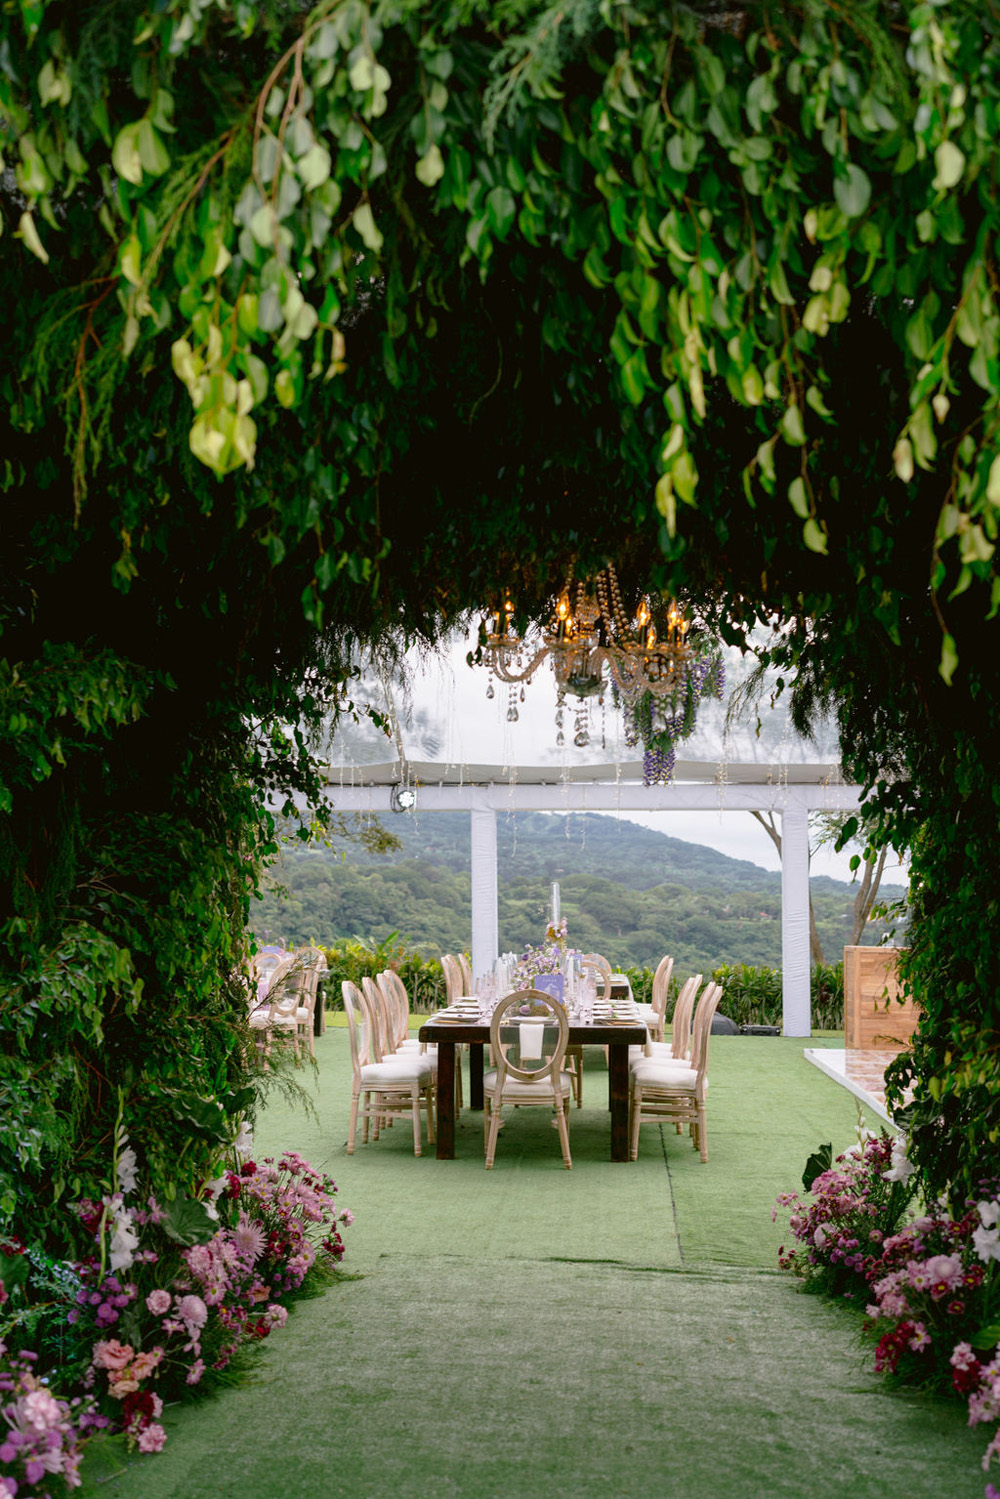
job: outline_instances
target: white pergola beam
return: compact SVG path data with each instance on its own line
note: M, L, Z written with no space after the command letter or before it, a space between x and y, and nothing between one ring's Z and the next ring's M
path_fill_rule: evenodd
M722 812L760 810L783 813L788 809L857 811L860 805L860 791L855 787L840 785L710 784L691 783L652 787L632 783L616 785L566 782L561 784L417 785L416 811L506 811L597 812L635 811L648 812L694 810ZM390 786L341 786L334 783L328 787L332 804L338 811L383 813L390 811Z

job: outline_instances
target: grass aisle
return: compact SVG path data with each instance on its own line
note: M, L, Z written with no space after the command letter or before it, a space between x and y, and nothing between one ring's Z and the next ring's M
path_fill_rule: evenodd
M257 1131L259 1155L294 1148L336 1177L342 1204L355 1211L344 1267L364 1275L296 1308L285 1331L268 1344L255 1383L197 1406L167 1411L168 1445L160 1457L139 1460L100 1491L120 1499L389 1499L598 1499L655 1494L706 1499L835 1494L840 1499L979 1499L981 1436L964 1428L961 1407L889 1392L857 1340L854 1316L801 1293L773 1268L781 1232L769 1217L776 1192L797 1185L806 1156L823 1139L849 1144L857 1116L852 1098L804 1061L800 1040L713 1039L709 1164L703 1167L685 1137L646 1127L637 1164L607 1162L606 1073L598 1053L588 1067L584 1110L571 1112L574 1171L564 1172L545 1111L520 1111L501 1135L495 1172L483 1171L481 1118L463 1113L454 1163L412 1157L412 1135L400 1124L352 1158L344 1153L350 1082L345 1034L333 1028L320 1043L315 1120L277 1103Z

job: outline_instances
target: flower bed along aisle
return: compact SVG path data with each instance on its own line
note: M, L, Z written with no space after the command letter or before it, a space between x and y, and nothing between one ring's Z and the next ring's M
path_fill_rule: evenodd
M233 1358L285 1325L290 1300L335 1280L344 1249L340 1230L353 1220L350 1212L335 1205L336 1184L293 1152L258 1162L249 1157L249 1132L242 1130L229 1167L196 1198L183 1197L168 1205L135 1203L135 1156L120 1136L114 1164L115 1190L98 1201L80 1200L75 1209L93 1248L79 1261L54 1261L20 1238L0 1242L0 1496L59 1496L80 1483L78 1471L85 1443L97 1432L123 1433L129 1448L145 1453L160 1451L167 1437L159 1419L164 1403L234 1378Z

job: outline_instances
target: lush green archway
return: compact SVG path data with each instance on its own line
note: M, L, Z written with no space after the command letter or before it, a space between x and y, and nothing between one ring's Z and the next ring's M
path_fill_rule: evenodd
M996 298L998 19L980 0L673 6L605 0L386 3L106 5L23 4L0 20L0 111L6 167L0 188L9 331L0 354L4 512L3 670L4 1116L0 1146L6 1212L26 1179L48 1200L70 1180L99 1181L118 1099L158 1181L197 1115L190 1094L238 1109L238 960L246 898L270 834L261 794L310 788L306 735L287 739L282 722L314 723L344 693L350 643L434 637L513 575L538 602L566 566L614 559L625 575L688 592L731 640L764 618L788 626L780 653L804 718L819 700L837 706L849 772L868 785L872 834L912 848L916 903L909 977L928 1014L915 1055L914 1150L931 1187L965 1186L995 1158L997 993L995 842L997 407L1000 335ZM203 1123L187 1186L208 1166L220 1128Z

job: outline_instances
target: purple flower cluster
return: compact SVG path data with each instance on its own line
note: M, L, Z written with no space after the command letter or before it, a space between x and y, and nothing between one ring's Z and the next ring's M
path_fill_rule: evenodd
M35 1374L36 1356L30 1352L13 1353L0 1341L0 1497L43 1493L39 1485L61 1480L66 1489L81 1485L78 1471L82 1457L81 1440L89 1430L104 1423L94 1414L92 1401L79 1397L71 1401L56 1397Z

